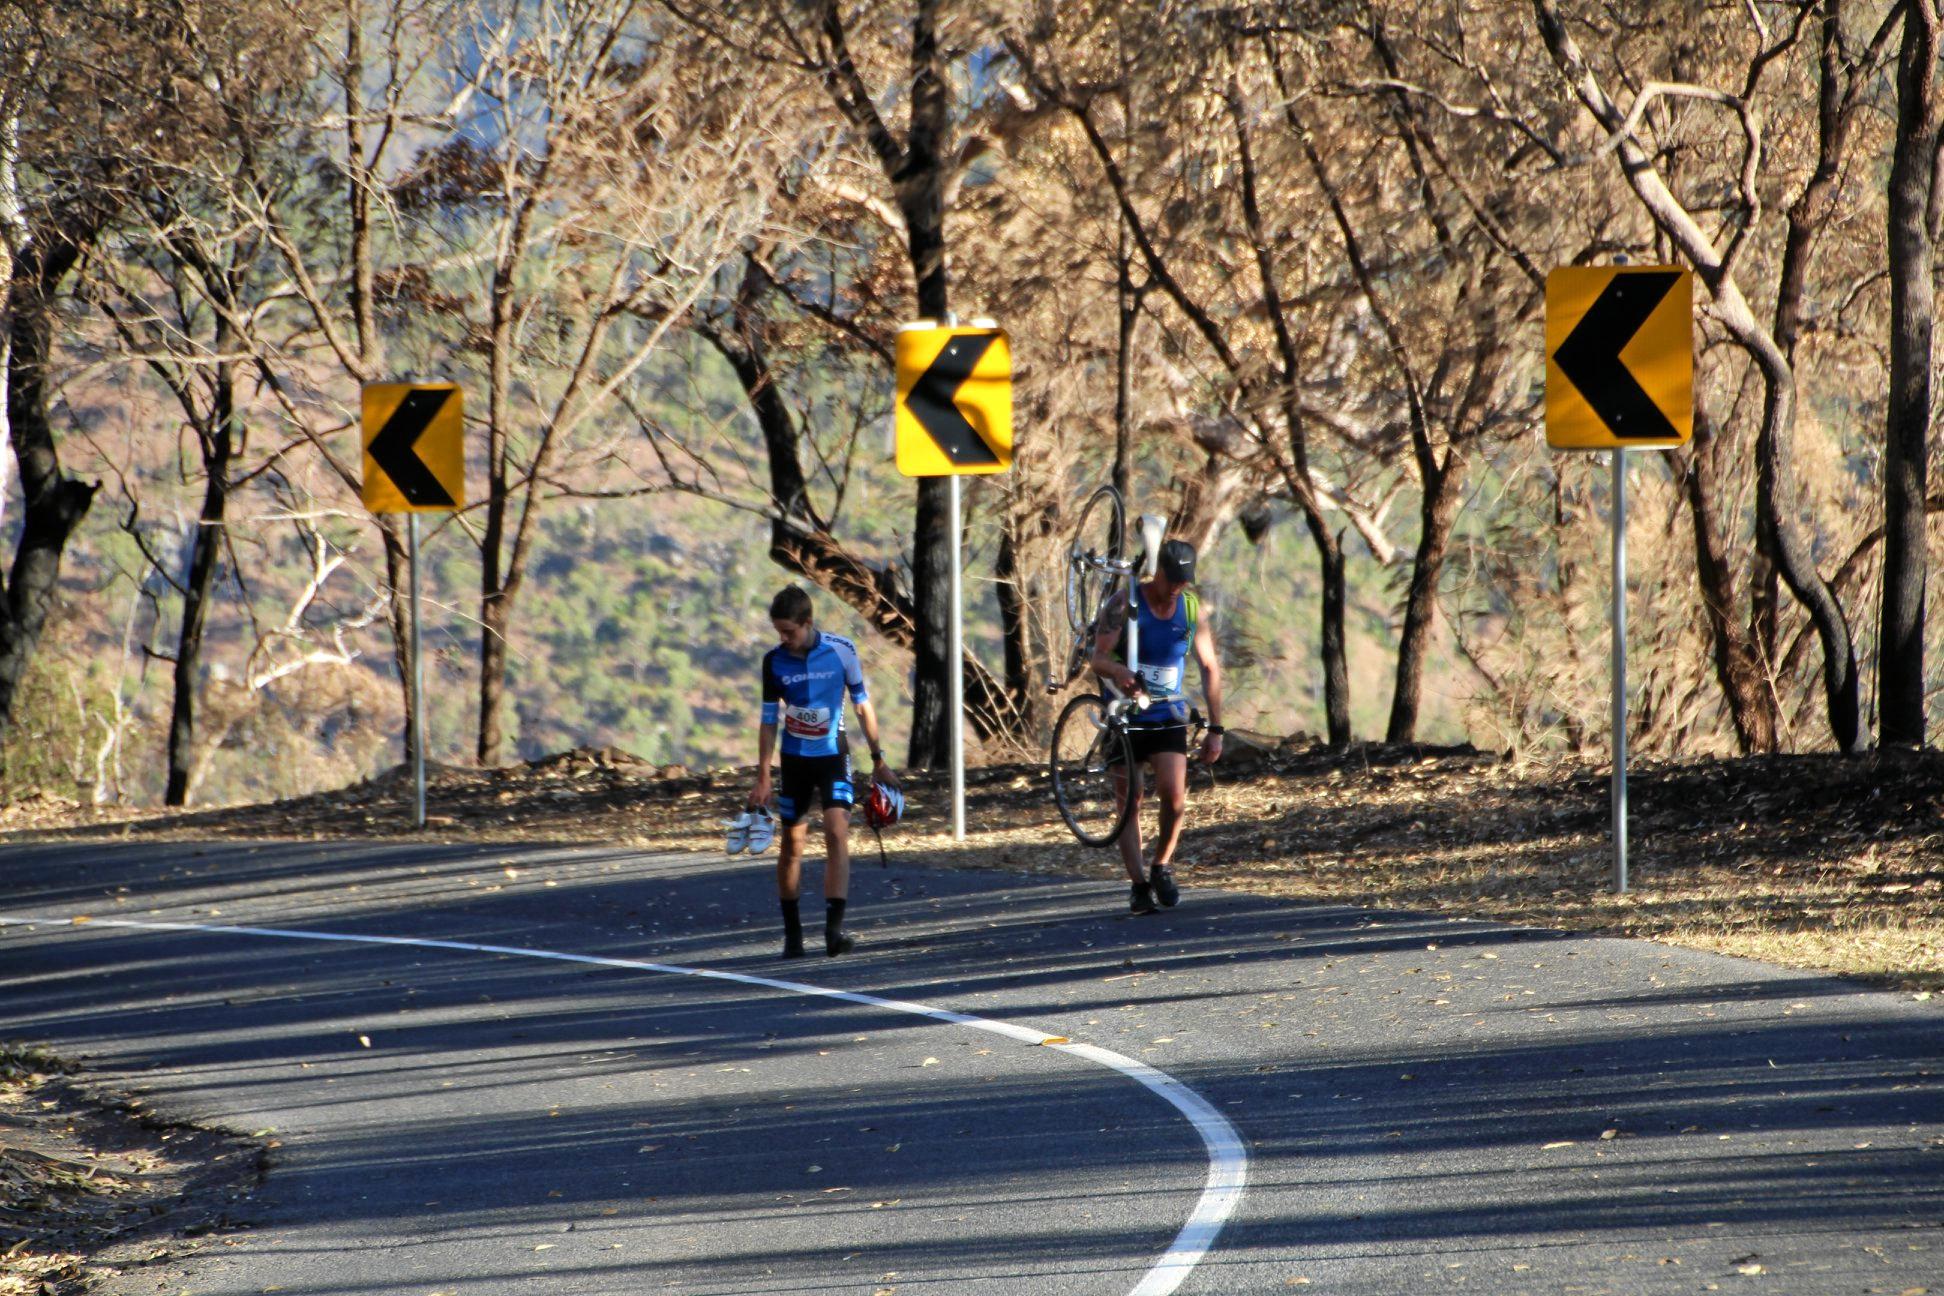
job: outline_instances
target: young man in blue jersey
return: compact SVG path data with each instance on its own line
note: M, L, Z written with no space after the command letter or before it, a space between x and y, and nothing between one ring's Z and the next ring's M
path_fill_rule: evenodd
M1137 586L1132 615L1138 617L1137 672L1126 662L1129 603L1124 591L1106 603L1097 626L1091 669L1126 694L1144 694L1149 702L1131 718L1129 732L1135 762L1149 765L1160 810L1160 840L1153 844L1153 867L1144 870L1138 806L1143 795L1138 769L1119 773L1116 788L1136 801L1117 844L1132 884L1130 911L1143 915L1176 904L1180 895L1171 865L1181 832L1186 804L1189 707L1182 677L1191 651L1199 665L1209 721L1201 758L1209 764L1220 758L1223 741L1221 672L1214 641L1193 589L1196 552L1187 542L1175 539L1162 544L1154 578Z
M873 761L872 780L896 786L897 780L882 756L877 719L864 682L855 645L850 640L815 629L810 595L793 584L776 594L769 611L779 642L762 659L762 702L757 779L749 804L766 805L772 796L771 757L781 743L781 787L776 799L782 832L778 863L778 890L785 931L784 958L805 954L799 908L801 863L813 801L821 804L826 851L824 890L826 902L825 945L829 957L849 953L856 939L842 930L849 880L848 823L854 797L844 712L846 696L855 707Z

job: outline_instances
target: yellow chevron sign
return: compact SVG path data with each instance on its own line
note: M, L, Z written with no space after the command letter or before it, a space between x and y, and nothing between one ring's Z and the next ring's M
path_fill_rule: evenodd
M1692 315L1692 272L1677 266L1561 267L1548 274L1546 290L1546 393L1548 445L1564 449L1667 448L1686 444L1692 434L1693 370Z

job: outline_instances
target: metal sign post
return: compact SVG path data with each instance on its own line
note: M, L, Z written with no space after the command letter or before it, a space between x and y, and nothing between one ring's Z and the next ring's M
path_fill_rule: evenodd
M1612 798L1615 892L1622 895L1628 892L1627 839L1627 741L1626 524L1626 449L1617 447L1612 450L1612 492L1613 514L1612 559Z
M949 530L951 539L950 595L951 607L949 647L953 668L950 672L950 706L952 758L953 835L955 841L963 841L966 835L965 818L965 764L963 722L963 648L961 479L957 474L950 478Z
M418 512L409 514L408 535L410 575L409 586L410 608L410 650L412 661L412 695L414 743L412 752L415 792L415 826L422 829L426 826L426 790L425 757L426 735L424 707L424 676L421 651L419 556L420 523Z

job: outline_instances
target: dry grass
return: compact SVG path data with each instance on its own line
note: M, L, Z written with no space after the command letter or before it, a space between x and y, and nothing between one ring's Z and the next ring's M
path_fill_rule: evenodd
M1925 994L1944 988L1944 755L1773 757L1651 765L1632 774L1632 894L1611 894L1608 783L1602 770L1511 765L1472 750L1361 746L1338 752L1238 734L1214 781L1195 781L1190 825L1178 863L1183 881L1293 899L1427 910L1584 931L1606 931L1854 977ZM750 781L749 770L654 770L622 752L588 750L501 770L438 769L431 778L430 835L441 840L604 842L663 848L719 849L721 817L734 811ZM1120 875L1114 853L1078 847L1058 820L1037 767L999 766L970 771L967 842L950 841L945 779L929 772L907 777L911 817L887 839L900 860L929 866L989 868L1107 878ZM110 821L78 807L18 826L62 835L388 837L408 831L409 785L397 774L338 793L271 805ZM866 867L876 852L867 835L856 846Z

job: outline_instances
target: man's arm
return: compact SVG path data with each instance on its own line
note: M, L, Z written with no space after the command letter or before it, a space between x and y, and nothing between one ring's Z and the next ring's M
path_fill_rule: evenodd
M771 764L778 726L772 722L764 722L759 727L759 754L757 766L757 780L749 798L750 805L767 804L771 797L772 785Z
M1117 594L1102 607L1089 666L1098 676L1129 694L1139 691L1140 681L1138 674L1117 659L1117 652L1127 613L1127 603L1122 595Z
M854 704L861 728L866 738L872 759L872 777L874 782L884 782L895 788L899 785L896 775L884 758L881 747L879 727L873 704L867 698Z
M861 664L853 650L840 653L844 660L845 684L867 741L872 761L872 777L874 782L883 781L894 787L898 785L897 778L884 759L881 747L879 726L862 673Z
M783 691L769 668L769 657L765 656L762 667L762 704L759 731L759 756L757 766L757 779L749 799L750 805L767 804L771 796L771 761L775 750Z
M1211 764L1220 758L1223 745L1223 702L1221 669L1210 625L1204 615L1197 628L1194 646L1201 673L1208 715L1209 729L1202 748L1202 760Z

